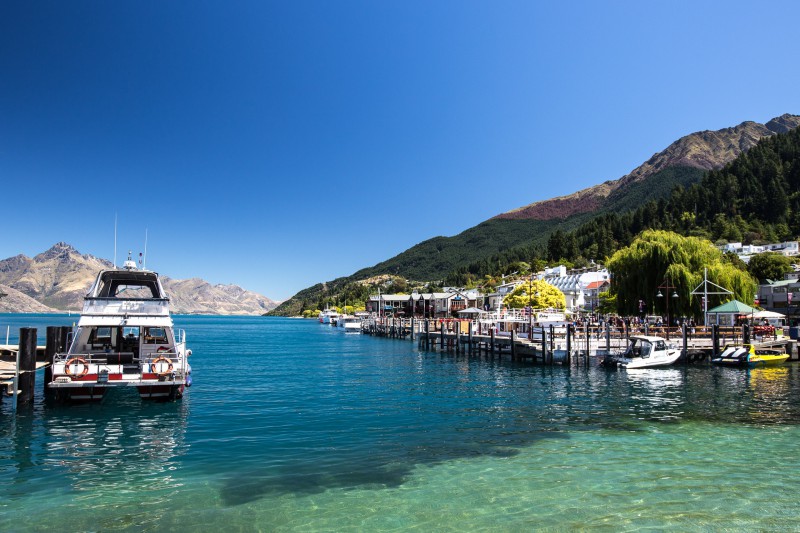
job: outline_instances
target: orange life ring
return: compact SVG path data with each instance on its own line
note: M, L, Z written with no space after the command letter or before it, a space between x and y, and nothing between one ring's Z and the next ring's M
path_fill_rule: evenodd
M88 373L89 369L88 364L86 360L80 357L73 357L65 362L65 374L69 376L73 376L77 378L83 377ZM74 364L80 364L84 367L80 374L72 374L70 367Z
M170 373L171 373L173 369L173 365L172 361L168 358L163 356L161 356L150 362L150 369L152 373L155 373L160 376L165 376ZM163 362L168 363L168 367L166 371L160 373L156 371L156 367L155 365Z

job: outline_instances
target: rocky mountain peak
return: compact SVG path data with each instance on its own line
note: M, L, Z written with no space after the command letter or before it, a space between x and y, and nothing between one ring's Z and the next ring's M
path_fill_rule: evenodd
M778 133L785 133L800 126L800 115L784 114L779 117L774 118L764 125L771 131Z
M763 138L779 133L784 133L800 126L800 115L784 114L763 124L752 121L746 121L736 126L713 131L709 130L696 132L682 137L625 176L564 196L533 203L499 215L494 218L548 220L565 218L575 214L592 212L602 207L608 196L618 190L624 189L627 185L640 182L669 167L689 167L704 170L711 170L720 168L751 148Z
M39 254L34 257L34 261L41 262L56 259L66 259L73 255L80 255L78 251L74 247L67 243L62 241L55 244L48 250Z

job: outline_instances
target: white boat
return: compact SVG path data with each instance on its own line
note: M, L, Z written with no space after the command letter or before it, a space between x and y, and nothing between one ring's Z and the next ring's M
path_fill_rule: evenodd
M142 399L168 400L181 398L186 387L191 386L191 368L187 360L192 351L187 349L185 332L174 330L168 300L156 272L138 269L129 256L122 269L102 270L84 300L83 310L66 352L56 354L52 368L52 380L45 384L58 400L87 401L100 401L108 389L115 387L136 387Z
M354 332L361 333L362 322L361 318L355 316L349 315L341 315L337 318L336 327L347 332Z
M679 359L681 354L680 350L673 346L669 346L664 338L653 336L631 336L626 350L622 353L609 355L604 359L603 364L610 366L618 366L630 369L637 368L647 368L672 365Z
M319 316L319 322L325 324L335 324L336 321L340 314L334 309L331 309L326 307L326 308Z

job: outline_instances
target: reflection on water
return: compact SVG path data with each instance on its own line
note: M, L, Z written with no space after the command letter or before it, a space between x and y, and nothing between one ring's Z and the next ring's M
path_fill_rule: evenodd
M0 441L0 474L4 480L23 488L26 493L52 490L54 485L64 492L86 492L86 498L104 501L104 505L129 498L131 491L158 491L181 486L174 474L187 447L185 439L190 401L167 404L142 403L135 389L128 391L111 391L103 405L45 407L40 404L35 409L11 418ZM9 441L17 445L10 449L5 446Z
M204 512L244 511L356 491L400 498L430 472L489 462L501 471L493 488L501 495L511 481L519 486L512 499L520 502L553 479L570 480L570 473L590 471L596 487L607 487L607 479L638 480L619 458L621 447L651 446L669 431L677 444L689 433L705 447L697 460L697 490L707 485L708 461L714 460L715 478L739 467L747 457L731 450L749 450L749 442L726 440L724 462L712 456L717 439L745 426L748 436L765 429L779 434L800 422L800 401L794 393L800 385L797 365L750 370L698 366L611 371L594 366L548 367L477 357L418 351L408 342L347 335L304 321L262 321L252 318L193 317L186 327L193 335L195 385L181 402L161 404L142 402L136 394L110 396L102 405L52 408L39 405L29 413L11 417L6 405L0 405L0 474L8 483L0 487L0 530L10 529L2 514L10 511L16 525L29 509L43 509L52 524L67 530L143 528L160 529L170 510L197 509L196 496L204 495ZM668 498L683 512L687 494L675 480ZM683 468L685 449L681 449L664 471ZM537 486L524 484L535 469ZM658 492L660 477L647 486ZM105 522L96 518L104 510L110 518ZM441 494L436 491L426 498L439 501ZM472 507L488 504L480 498Z

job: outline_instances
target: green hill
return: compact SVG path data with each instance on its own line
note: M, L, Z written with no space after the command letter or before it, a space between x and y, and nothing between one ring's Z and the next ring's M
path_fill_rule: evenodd
M420 243L392 258L347 276L304 289L272 311L271 315L296 315L307 309L321 309L325 302L362 299L375 289L362 281L386 274L437 284L464 285L503 271L515 261L557 261L586 262L591 259L602 260L621 246L627 245L638 232L646 228L664 229L716 239L751 242L792 238L800 233L800 218L792 214L800 211L800 180L796 176L800 171L794 159L797 116L785 115L765 126L750 122L715 132L700 132L682 138L625 177L569 196L538 203L486 221L453 237L436 237ZM720 169L704 173L707 167ZM556 216L560 207L565 216ZM542 219L543 206L548 218Z

